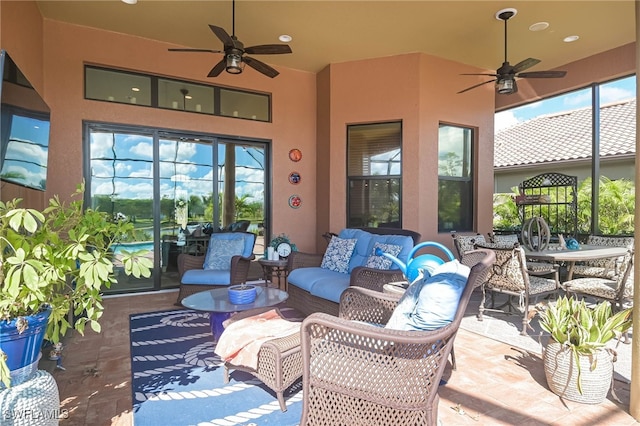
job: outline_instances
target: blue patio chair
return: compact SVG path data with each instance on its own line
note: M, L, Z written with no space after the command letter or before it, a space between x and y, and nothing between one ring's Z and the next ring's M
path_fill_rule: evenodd
M179 255L177 260L180 279L180 288L177 302L178 306L184 297L198 292L216 288L245 283L247 279L251 261L256 258L253 252L256 238L255 234L246 232L229 232L225 233L212 233L205 256L200 256L184 253Z

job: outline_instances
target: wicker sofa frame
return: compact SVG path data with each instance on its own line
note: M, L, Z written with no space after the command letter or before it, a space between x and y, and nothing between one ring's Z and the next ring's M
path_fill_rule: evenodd
M303 405L301 425L369 424L398 426L407 425L437 425L438 387L446 366L458 330L473 290L485 280L487 270L494 264L495 254L490 250L476 250L465 254L465 264L474 264L462 295L453 321L449 325L433 331L403 331L386 329L372 324L386 324L398 302L399 295L381 293L355 287L347 289L341 296L339 317L321 313L312 314L303 321L301 335L303 370Z
M289 297L287 301L288 306L298 310L306 316L317 311L337 316L339 311L339 304L323 298L312 295L307 291L293 285L287 285ZM363 267L357 267L350 273L350 286L361 287L381 292L384 285L390 282L405 280L403 273L399 270L381 270ZM323 254L316 254L300 252L292 252L288 258L287 268L289 272L297 268L312 267L318 267L322 264ZM416 245L420 240L421 234L410 230L394 228L375 228L363 227L357 228L373 234L384 235L401 235L410 236Z

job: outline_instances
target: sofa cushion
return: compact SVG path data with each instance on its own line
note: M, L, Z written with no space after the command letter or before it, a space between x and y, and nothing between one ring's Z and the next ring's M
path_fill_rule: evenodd
M350 275L319 267L305 267L292 270L288 277L288 284L295 286L310 293L315 296L339 303L339 300L342 293L350 284Z
M390 329L407 330L433 330L443 327L452 322L455 316L462 293L466 285L470 268L454 260L438 266L430 277L416 279L402 296L389 321L385 327Z
M321 267L330 270L346 274L349 270L349 262L357 242L357 239L346 239L338 237L333 237L330 241L322 260Z
M181 279L181 284L201 284L224 285L230 285L230 270L215 270L193 269L185 272Z
M365 266L370 268L386 270L390 269L393 263L392 260L384 256L380 256L376 255L376 250L378 248L387 254L397 257L401 251L403 247L400 245L390 244L386 244L378 242L375 242L372 251L367 260Z
M414 246L413 240L410 236L398 235L380 235L372 234L368 249L370 254L373 249L375 244L378 243L383 244L398 245L402 247L401 251L396 256L399 260L406 264L408 260L408 257ZM392 263L389 269L394 270L400 269L398 265L392 262Z
M239 236L238 238L218 239L214 240L212 239L207 251L203 266L203 270L230 270L231 264L231 259L233 256L242 254L245 246L245 242L244 238Z
M357 242L350 260L349 263L348 272L351 273L353 269L360 266L364 266L371 252L372 245L371 241L373 234L359 229L349 228L345 228L338 233L338 237L348 239L356 239Z

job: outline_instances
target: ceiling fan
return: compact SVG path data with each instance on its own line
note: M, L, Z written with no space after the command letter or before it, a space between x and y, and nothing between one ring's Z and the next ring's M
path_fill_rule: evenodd
M209 24L211 31L223 42L224 50L199 49L185 48L169 48L168 51L185 52L197 52L224 53L224 57L211 70L207 76L214 77L220 75L223 70L232 74L240 74L243 70L244 64L248 65L264 75L273 78L277 76L279 72L270 66L260 61L244 54L285 54L292 53L291 48L285 44L272 44L258 45L245 48L243 43L235 36L235 0L232 1L232 35L230 36L223 28Z
M507 21L517 13L516 9L509 8L497 11L496 18L504 21L504 61L501 67L497 69L495 74L485 73L460 74L463 75L478 75L495 77L494 79L477 84L457 92L459 94L489 83L496 82L496 90L498 94L512 94L517 92L516 78L561 78L566 75L566 71L541 71L521 72L541 62L540 59L528 58L513 66L507 61Z

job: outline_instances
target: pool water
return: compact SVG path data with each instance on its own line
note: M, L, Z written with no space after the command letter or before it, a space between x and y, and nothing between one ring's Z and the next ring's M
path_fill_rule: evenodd
M122 250L126 250L130 252L134 252L140 250L148 250L153 252L153 241L147 241L145 242L121 243L113 246L114 254L122 254Z

